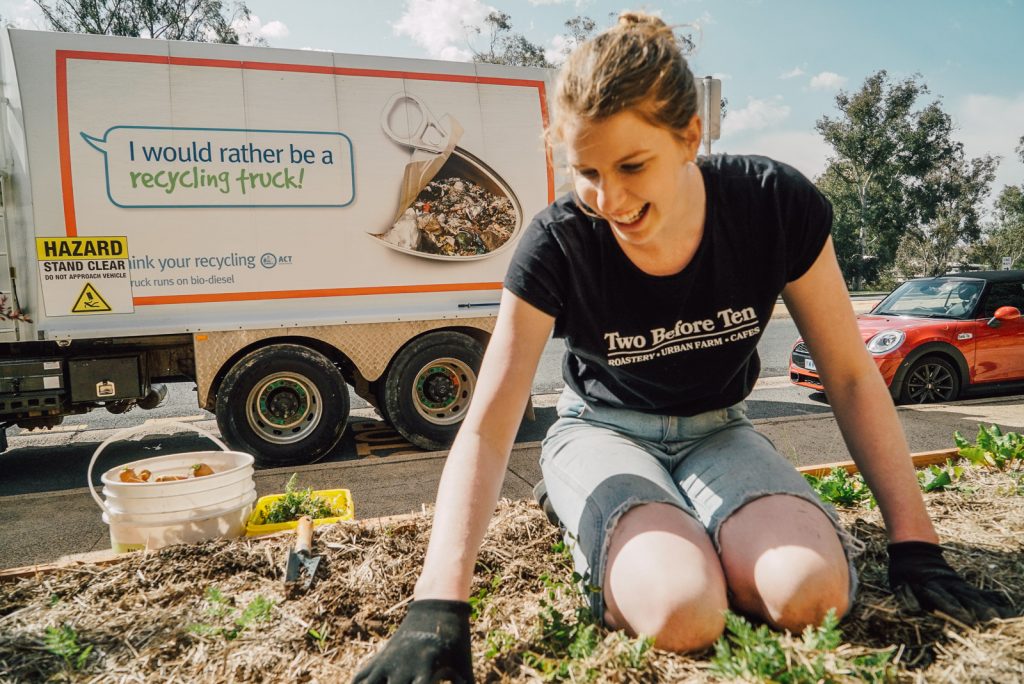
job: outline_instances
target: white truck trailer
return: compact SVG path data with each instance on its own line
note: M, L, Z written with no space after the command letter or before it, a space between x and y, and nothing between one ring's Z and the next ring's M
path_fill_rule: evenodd
M2 212L0 239L0 425L46 429L67 416L100 407L115 413L158 405L166 381L195 381L200 406L214 412L225 441L270 466L316 461L336 446L347 424L349 384L411 442L427 449L449 444L473 395L475 374L493 324L504 270L529 218L552 200L559 184L543 135L553 74L547 70L247 47L11 30L0 35Z

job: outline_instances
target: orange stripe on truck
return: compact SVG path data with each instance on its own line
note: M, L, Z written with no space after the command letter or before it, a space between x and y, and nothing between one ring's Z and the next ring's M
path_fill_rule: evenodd
M134 297L133 302L137 306L172 304L241 301L252 301L299 298L328 297L392 294L492 290L500 290L503 286L499 281L489 283L460 283L442 284L323 289L309 290L295 290L260 292L247 292L177 295Z

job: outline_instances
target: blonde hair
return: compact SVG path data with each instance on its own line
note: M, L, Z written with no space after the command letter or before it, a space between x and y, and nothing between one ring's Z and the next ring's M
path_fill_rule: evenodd
M560 71L556 86L551 137L559 140L561 127L571 115L586 120L601 120L628 109L632 109L650 123L679 133L689 124L697 109L695 82L673 30L658 17L638 12L620 13L617 24L578 46L570 55Z

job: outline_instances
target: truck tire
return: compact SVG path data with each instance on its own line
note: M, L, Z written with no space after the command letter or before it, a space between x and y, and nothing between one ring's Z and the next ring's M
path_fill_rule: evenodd
M396 355L377 389L378 405L385 419L412 444L427 450L439 450L450 446L465 416L476 386L477 375L483 355L483 346L471 336L458 332L442 331L427 334L412 341Z
M321 353L303 346L291 344L275 344L254 351L243 357L228 371L217 393L216 414L219 429L226 442L235 449L253 454L258 465L268 467L313 463L324 457L340 440L348 421L349 401L346 383L339 369Z

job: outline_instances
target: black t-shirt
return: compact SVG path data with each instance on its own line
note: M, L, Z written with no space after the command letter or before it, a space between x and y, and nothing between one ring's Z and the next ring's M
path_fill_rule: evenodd
M687 416L732 405L748 396L761 371L756 346L783 286L804 274L817 258L831 230L832 207L810 181L792 167L764 157L716 155L698 162L706 188L707 206L703 238L690 263L676 275L652 276L638 269L621 250L606 222L586 216L566 194L535 217L517 247L503 285L531 305L555 317L554 335L567 342L562 374L568 386L591 403L661 414Z

